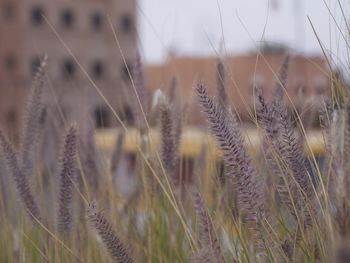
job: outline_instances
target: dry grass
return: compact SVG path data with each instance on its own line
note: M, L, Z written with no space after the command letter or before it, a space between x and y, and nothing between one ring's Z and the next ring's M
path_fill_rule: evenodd
M244 139L244 131L237 115L231 111L225 90L226 70L222 62L218 62L218 74L217 99L210 97L204 84L198 84L196 90L199 105L208 122L209 130L222 154L224 168L220 171L213 171L208 183L204 185L204 176L211 154L204 146L198 159L193 162L195 172L190 177L186 171L185 162L179 151L183 120L176 116L182 116L182 108L176 95L176 81L172 85L169 98L164 98L155 109L150 109L146 97L140 56L133 70L134 77L133 86L137 99L135 103L136 126L141 139L134 155L123 151L123 144L129 129L123 125L124 133L118 137L112 156L100 156L93 139L93 129L84 141L74 125L68 127L66 135L50 133L52 137L58 136L64 138L62 145L56 145L61 150L61 161L54 159L55 169L47 169L44 156L37 149L40 142L40 131L48 124L42 116L45 108L41 99L45 84L43 80L43 64L35 78L25 116L18 153L13 145L0 132L0 147L2 151L1 181L0 224L0 262L221 262L350 262L350 236L350 136L350 100L346 95L344 83L335 78L332 89L340 91L337 96L332 98L323 111L322 123L326 141L326 164L321 167L315 160L315 156L306 154L303 149L305 134L300 116L293 117L285 102L288 58L283 64L276 80L276 88L272 101L266 101L260 87L255 88L256 101L254 122L264 135L259 154L251 157ZM155 115L159 115L159 123L161 146L156 152L151 150L154 140L149 132L150 125L148 119ZM104 209L104 213L97 209L97 204Z

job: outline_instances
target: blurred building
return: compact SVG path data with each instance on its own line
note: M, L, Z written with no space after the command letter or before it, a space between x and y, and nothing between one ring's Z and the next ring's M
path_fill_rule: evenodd
M80 68L72 56L57 37L55 32L71 50L78 61L118 113L128 111L125 98L129 94L130 82L128 72L121 55L122 51L126 61L130 66L135 57L137 45L137 31L136 0L42 0L0 0L0 124L10 130L17 130L20 123L24 99L33 74L45 54L47 55L47 77L48 87L46 91L45 99L48 105L59 105L64 115L70 120L75 120L82 125L89 119L95 122L96 126L111 126L116 124L116 120L109 108L93 87L86 75ZM111 23L114 28L120 45L120 49L111 28ZM54 29L51 28L45 18L47 19Z
M263 54L258 56L256 53L226 57L223 61L225 66L226 76L226 88L230 104L234 106L234 108L245 121L249 119L249 111L254 112L254 98L253 96L254 84L258 84L262 87L265 97L270 98L275 87L278 72L285 58L285 52L280 50L276 51L266 50ZM199 111L198 102L193 88L199 81L203 81L208 87L210 95L216 95L217 79L217 63L218 61L216 57L170 57L164 64L147 66L145 70L146 80L148 88L155 90L160 88L166 92L175 78L178 88L178 93L182 102L188 105L188 122L193 125L204 124L205 120ZM290 57L288 73L288 81L286 89L290 98L295 106L298 108L316 109L322 102L322 98L330 93L330 70L325 59L321 56L311 56L295 55Z

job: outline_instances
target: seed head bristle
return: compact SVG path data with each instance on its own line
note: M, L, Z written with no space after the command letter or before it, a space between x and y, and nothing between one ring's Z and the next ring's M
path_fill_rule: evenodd
M267 213L265 205L265 194L258 174L256 170L253 166L245 148L244 142L235 117L232 112L224 112L224 108L217 105L208 95L206 87L202 84L198 84L196 90L202 110L206 115L212 134L216 137L219 146L223 153L223 158L226 164L227 170L227 175L229 180L234 182L235 190L237 194L238 205L245 222L249 224L256 241L260 244L261 240L260 230L261 219L267 217Z
M0 144L8 167L14 180L16 188L22 203L25 208L27 213L35 225L42 219L40 213L39 208L32 193L28 179L23 173L19 165L15 151L13 147L9 141L5 137L1 131L0 134Z
M193 190L193 198L194 206L196 213L198 233L199 241L202 249L209 251L205 256L209 261L207 262L214 262L221 263L225 262L220 245L219 239L217 237L213 224L201 195L197 190Z
M95 203L94 202L88 205L86 215L87 213L87 218L89 222L96 231L102 240L110 255L115 263L132 263L133 261L129 251L121 241L114 231L111 225L102 213L98 211Z
M179 183L176 177L175 179L176 171L176 167L178 160L178 145L177 147L178 142L175 136L176 131L174 125L174 118L173 109L170 104L163 101L160 105L159 109L160 109L161 147L161 155L162 163L168 175L173 179L175 184Z
M70 232L72 225L72 205L73 185L76 175L76 159L77 137L77 129L75 125L71 125L66 133L63 147L60 173L59 174L58 204L57 217L57 230L61 233L67 234Z
M34 171L36 149L39 138L41 123L44 119L43 118L43 113L44 107L42 104L42 96L45 83L44 78L45 69L46 63L46 57L41 62L41 63L35 75L33 80L32 85L25 110L24 118L23 123L24 125L21 133L20 140L20 148L19 161L21 169L25 176L31 177Z

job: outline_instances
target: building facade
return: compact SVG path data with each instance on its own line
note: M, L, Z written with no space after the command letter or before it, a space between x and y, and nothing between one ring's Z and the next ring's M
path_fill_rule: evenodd
M278 72L285 58L285 52L267 52L262 54L253 53L226 57L223 59L226 75L225 85L229 102L232 107L239 113L243 120L247 120L251 119L250 113L254 113L254 85L257 84L261 86L265 97L270 98L276 86ZM205 120L200 112L194 88L198 81L202 81L207 85L210 95L216 95L217 79L218 79L217 68L218 59L215 57L170 57L164 64L147 66L145 70L147 87L154 90L159 89L165 90L169 88L176 78L178 89L178 94L181 98L182 102L188 105L187 110L188 123L192 125L205 125ZM299 108L309 104L308 109L316 109L323 100L324 97L330 94L331 84L330 78L331 72L323 56L316 56L292 55L289 60L288 77L286 90L291 101L295 107Z
M0 0L0 125L6 129L15 130L19 129L24 102L31 79L41 60L46 54L47 58L45 101L48 106L57 106L68 121L74 121L83 126L89 120L95 123L97 127L117 125L117 119L113 116L110 106L119 114L123 115L128 106L125 104L127 96L130 92L130 79L126 65L131 66L135 58L137 47L137 21L136 0L29 0L25 1L17 0ZM94 87L93 81L110 105L106 105L104 100Z

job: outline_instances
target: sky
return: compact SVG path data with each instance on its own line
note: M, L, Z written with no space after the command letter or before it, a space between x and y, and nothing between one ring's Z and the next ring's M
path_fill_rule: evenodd
M317 36L328 53L332 54L333 60L344 64L347 60L346 44L344 40L346 25L339 5L339 1L346 15L350 20L350 1L346 0L139 0L138 8L139 12L140 44L141 51L147 63L159 63L166 59L169 54L174 53L180 55L214 55L235 54L254 50L261 40L287 45L300 53L313 54L319 54L322 52ZM317 37L313 31L311 23L315 29Z

